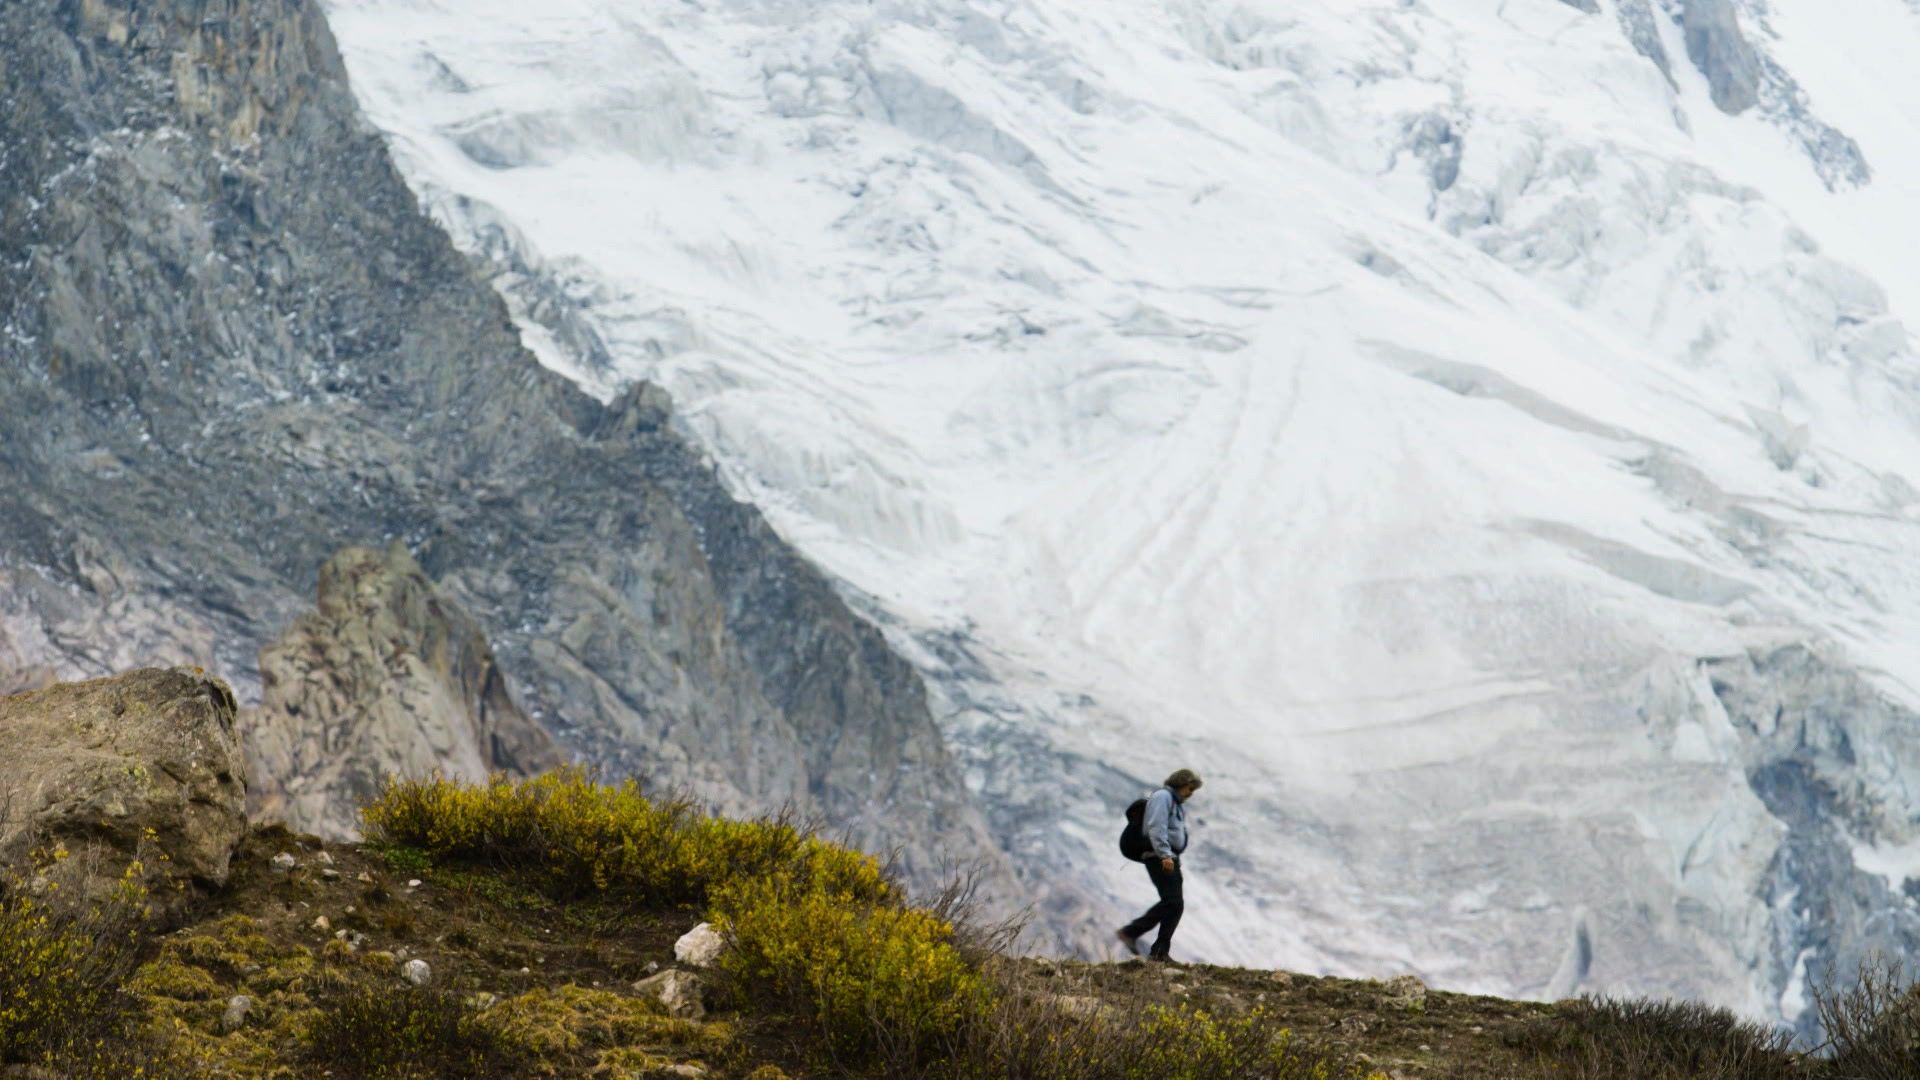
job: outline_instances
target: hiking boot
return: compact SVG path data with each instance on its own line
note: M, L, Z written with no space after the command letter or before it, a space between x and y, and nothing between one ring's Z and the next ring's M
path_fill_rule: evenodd
M1138 944L1139 936L1130 933L1123 928L1115 932L1117 937L1123 945L1129 956L1139 956Z
M1152 962L1176 963L1168 952L1150 951L1147 955L1147 959Z

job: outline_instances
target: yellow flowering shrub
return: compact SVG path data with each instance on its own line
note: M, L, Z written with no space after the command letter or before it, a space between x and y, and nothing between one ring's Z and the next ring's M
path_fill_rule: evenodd
M932 913L907 906L903 895L872 856L821 840L784 819L734 820L701 815L686 801L649 799L636 783L596 784L580 769L564 769L522 782L498 778L480 786L438 779L390 782L379 799L362 810L368 836L379 843L449 867L480 865L504 868L559 901L595 894L639 903L703 906L734 940L728 961L735 973L818 1021L841 1054L865 1054L882 1038L917 1048L946 1037L986 1005L986 984L952 945L953 928ZM522 1012L555 1003L542 998L524 1001Z
M0 904L0 1062L55 1058L78 1047L109 1020L119 988L131 968L147 913L142 864L134 861L105 898L89 901L61 894L58 879L44 885L40 896L17 884ZM63 849L55 853L56 860L66 857Z
M720 962L742 992L773 1000L813 1020L837 1057L860 1058L879 1053L894 1062L913 1060L936 1051L965 1025L983 1015L991 1000L987 984L952 945L953 928L930 912L896 903L863 901L854 891L837 891L783 872L733 882L715 897L716 920L731 942Z
M94 943L59 918L45 904L29 896L16 896L0 905L0 1060L21 1060L24 1051L40 1046L69 1023L73 1013L89 1011L108 988L87 985L77 976Z
M647 903L701 905L720 884L797 865L803 874L837 893L878 900L891 895L891 887L872 858L821 842L783 819L740 821L704 816L683 800L650 800L633 780L616 785L595 784L582 770L571 767L519 782L498 777L481 786L443 780L391 781L379 798L361 811L370 837L391 847L411 849L445 863L475 863L509 868L559 900L601 894Z

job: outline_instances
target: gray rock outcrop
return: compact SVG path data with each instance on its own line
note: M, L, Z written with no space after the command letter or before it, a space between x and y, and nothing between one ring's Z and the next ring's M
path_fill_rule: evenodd
M196 670L141 669L119 677L53 686L0 700L0 842L0 863L23 875L32 874L36 854L62 850L86 875L82 887L104 889L133 863L142 862L154 903L163 911L183 903L188 892L173 885L224 884L232 852L245 831L246 776L236 729L236 703L227 685Z
M437 589L403 547L395 543L383 553L356 547L343 549L320 570L316 610L304 615L261 655L262 703L242 713L251 776L250 809L256 819L280 820L299 830L339 839L357 834L358 807L376 795L385 776L422 777L437 771L451 778L477 783L497 771L525 777L565 762L547 731L530 721L515 704L478 624Z
M669 1016L687 1019L700 1019L706 1014L704 985L697 974L676 968L664 971L635 982L632 987L636 994L658 1001Z
M1003 865L931 719L920 679L750 507L738 503L674 428L669 401L641 385L604 404L533 360L499 299L419 208L354 103L320 6L307 0L14 0L0 6L0 409L0 680L89 677L153 662L201 664L230 676L243 703L262 700L256 656L309 608L317 569L342 546L403 543L437 587L476 621L524 714L606 771L683 787L731 812L793 805L874 851L901 846L907 871L931 877L945 856Z
M1617 15L1621 28L1636 50L1656 64L1669 84L1675 86L1672 65L1662 40L1661 19L1666 16L1679 26L1689 58L1708 80L1710 99L1721 110L1733 116L1754 108L1801 147L1821 180L1830 190L1839 191L1870 184L1873 172L1856 140L1817 114L1809 94L1779 60L1754 43L1774 39L1766 4L1721 0L1663 0L1658 10L1652 0L1618 0ZM1676 122L1687 128L1684 113L1676 112Z
M1760 58L1742 31L1731 0L1685 0L1682 17L1682 28L1689 58L1708 80L1713 103L1728 115L1736 115L1758 103L1761 73Z

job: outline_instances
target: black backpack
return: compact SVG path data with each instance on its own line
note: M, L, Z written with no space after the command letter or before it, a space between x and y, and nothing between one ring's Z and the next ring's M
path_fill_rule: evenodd
M1119 848L1124 857L1132 861L1141 861L1151 848L1144 831L1144 817L1148 799L1140 798L1132 802L1125 810L1126 824L1119 838Z

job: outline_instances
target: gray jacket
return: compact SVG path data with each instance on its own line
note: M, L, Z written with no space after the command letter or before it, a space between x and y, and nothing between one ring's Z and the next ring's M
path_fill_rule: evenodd
M1143 822L1143 830L1153 852L1153 857L1161 859L1173 857L1184 851L1189 839L1184 807L1170 788L1163 787L1156 790L1149 796Z

